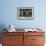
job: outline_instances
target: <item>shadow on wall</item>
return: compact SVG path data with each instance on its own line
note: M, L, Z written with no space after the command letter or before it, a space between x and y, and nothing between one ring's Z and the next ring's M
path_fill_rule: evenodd
M7 31L3 29L6 28L4 24L0 24L0 43L2 43L2 36L4 35L1 33Z

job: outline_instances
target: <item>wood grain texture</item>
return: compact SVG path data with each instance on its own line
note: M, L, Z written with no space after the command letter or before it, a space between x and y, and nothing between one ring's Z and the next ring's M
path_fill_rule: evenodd
M44 46L44 32L26 32L28 33L24 33L24 46Z
M3 40L2 45L5 46L44 46L44 43L45 39L44 41L45 36L44 38L45 34L44 32L3 32Z
M3 46L23 46L23 33L18 33L14 32L16 33L10 33L12 32L8 33L6 33L8 32L4 33L3 40Z

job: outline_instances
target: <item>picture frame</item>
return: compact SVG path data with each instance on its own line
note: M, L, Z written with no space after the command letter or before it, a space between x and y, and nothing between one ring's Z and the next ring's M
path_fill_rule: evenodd
M17 18L20 20L33 20L34 18L34 7L18 7L17 10Z

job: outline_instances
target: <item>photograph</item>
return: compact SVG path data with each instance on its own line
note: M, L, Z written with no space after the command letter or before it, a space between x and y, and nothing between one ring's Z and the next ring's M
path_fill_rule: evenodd
M17 10L17 18L20 19L34 19L34 8L32 7L18 7Z

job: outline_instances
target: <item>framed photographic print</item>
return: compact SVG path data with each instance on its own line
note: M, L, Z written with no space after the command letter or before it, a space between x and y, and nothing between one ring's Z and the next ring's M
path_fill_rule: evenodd
M32 7L18 7L17 10L17 18L20 19L24 20L27 19L25 20L31 19L29 20L34 19L34 8Z

